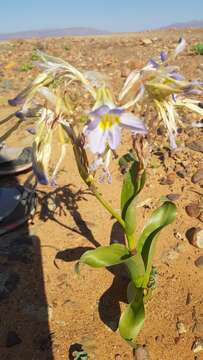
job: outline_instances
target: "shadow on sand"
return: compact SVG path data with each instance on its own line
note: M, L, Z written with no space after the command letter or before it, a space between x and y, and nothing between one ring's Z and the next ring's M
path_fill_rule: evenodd
M49 315L50 311L45 294L43 268L41 254L41 243L38 237L30 235L28 222L25 222L23 225L8 233L0 236L0 360L54 360L52 349L52 339L54 335L50 333L49 324ZM1 187L18 185L17 179L13 177L4 177L0 182Z

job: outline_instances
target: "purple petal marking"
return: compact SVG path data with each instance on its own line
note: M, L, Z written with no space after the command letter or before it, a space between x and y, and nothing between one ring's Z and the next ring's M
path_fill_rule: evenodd
M122 127L128 128L131 130L137 133L145 134L147 133L147 129L144 123L144 122L139 119L134 115L130 113L124 112L126 113L122 114L120 120L121 118L120 125Z
M118 124L114 124L109 130L108 128L108 136L107 140L111 149L114 150L120 145L121 137L121 129Z
M154 68L158 68L159 66L157 62L153 59L150 59L149 62Z
M160 54L160 58L162 62L165 62L167 60L167 56L168 56L166 52L165 51L161 51Z
M114 114L120 116L124 111L122 109L118 108L113 108L115 109L111 109L108 113L110 114Z
M15 97L16 98L10 99L8 100L8 104L12 106L16 106L22 104L24 101L24 97L23 97L19 95Z
M184 80L185 79L184 76L183 76L180 74L174 71L170 72L170 77L176 80Z
M26 118L23 112L21 111L17 111L16 113L15 111L15 116L20 119L22 120L26 120Z
M176 94L173 93L172 96L173 101L176 102L177 98Z
M103 115L109 112L110 108L106 105L103 105L99 107L93 111L90 112L88 116L89 116L90 120L91 118L94 119L96 117Z
M33 171L38 181L41 185L48 185L49 182L47 177L45 173L38 167L37 163L33 160L33 164L32 165Z
M31 127L32 128L28 128L26 129L30 134L35 135L36 133L36 129Z

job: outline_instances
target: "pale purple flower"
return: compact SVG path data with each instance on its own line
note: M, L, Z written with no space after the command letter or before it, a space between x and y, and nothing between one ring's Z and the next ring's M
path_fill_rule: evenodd
M132 113L126 112L121 109L116 107L112 108L106 105L103 105L88 114L90 120L87 124L84 131L90 150L95 154L103 154L105 150L107 145L108 145L111 150L115 150L119 145L121 141L121 132L122 128L127 128L131 130L135 133L147 134L147 130L145 124Z

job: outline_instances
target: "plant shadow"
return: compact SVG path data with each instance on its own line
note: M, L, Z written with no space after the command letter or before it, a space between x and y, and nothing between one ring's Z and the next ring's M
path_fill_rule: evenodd
M113 274L114 276L111 286L104 292L100 298L98 307L99 313L101 319L111 330L116 331L118 327L119 320L121 315L120 302L127 302L126 296L129 279L126 267L122 264L113 266L107 268L107 270ZM75 261L79 261L80 257L88 250L95 249L93 248L97 247L101 245L94 239L94 241L91 236L86 237L94 247L80 247L67 249L60 251L56 254L56 259L60 259L64 261L70 262ZM110 239L110 244L116 243L125 244L125 240L124 233L121 226L118 222L115 222L112 227ZM89 229L87 233L91 232ZM85 236L86 232L82 234Z
M100 245L94 237L92 232L89 228L87 224L82 217L79 211L78 202L82 200L87 201L85 195L92 195L88 190L85 191L80 189L75 192L72 189L73 185L69 184L62 187L58 187L58 188L51 191L48 194L42 191L38 191L39 195L40 211L39 216L41 220L46 221L49 219L55 222L61 226L88 239L93 246L96 247ZM62 214L66 215L67 211L71 215L75 223L75 228L62 223L59 218ZM67 253L66 249L64 253Z

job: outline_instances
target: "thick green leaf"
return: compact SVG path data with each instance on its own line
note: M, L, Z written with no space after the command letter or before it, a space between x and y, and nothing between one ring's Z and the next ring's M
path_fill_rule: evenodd
M124 245L120 244L113 244L109 246L107 246L99 247L95 249L86 251L81 257L80 260L81 263L84 263L93 267L98 268L102 267L106 267L122 263L126 261L131 255L129 251Z
M133 346L135 345L136 338L138 335L144 323L145 312L144 307L144 298L143 289L139 289L139 291L136 291L136 295L134 299L127 307L122 314L119 323L119 331L122 337L127 341Z
M137 253L136 255L132 256L125 261L126 266L127 265L130 275L131 279L137 288L143 287L142 286L143 282L145 273L145 267L144 262L142 258L141 254Z
M145 172L141 175L138 174L138 167L139 163L136 161L134 161L130 169L126 174L124 177L121 195L121 203L122 217L125 221L126 212L128 208L130 203L143 187L145 182Z
M174 203L170 202L165 202L162 206L155 210L152 215L148 220L145 225L141 235L138 241L137 248L138 253L141 253L146 269L145 278L143 286L146 286L148 282L150 274L152 263L152 259L154 254L156 242L157 237L162 228L170 224L175 220L176 214L176 207Z
M159 231L165 226L173 222L176 216L176 207L174 203L167 201L160 207L153 212L151 217L148 219L145 225L137 244L137 250L140 254L142 251L143 247L149 236L156 232L155 234L156 236L157 230Z

